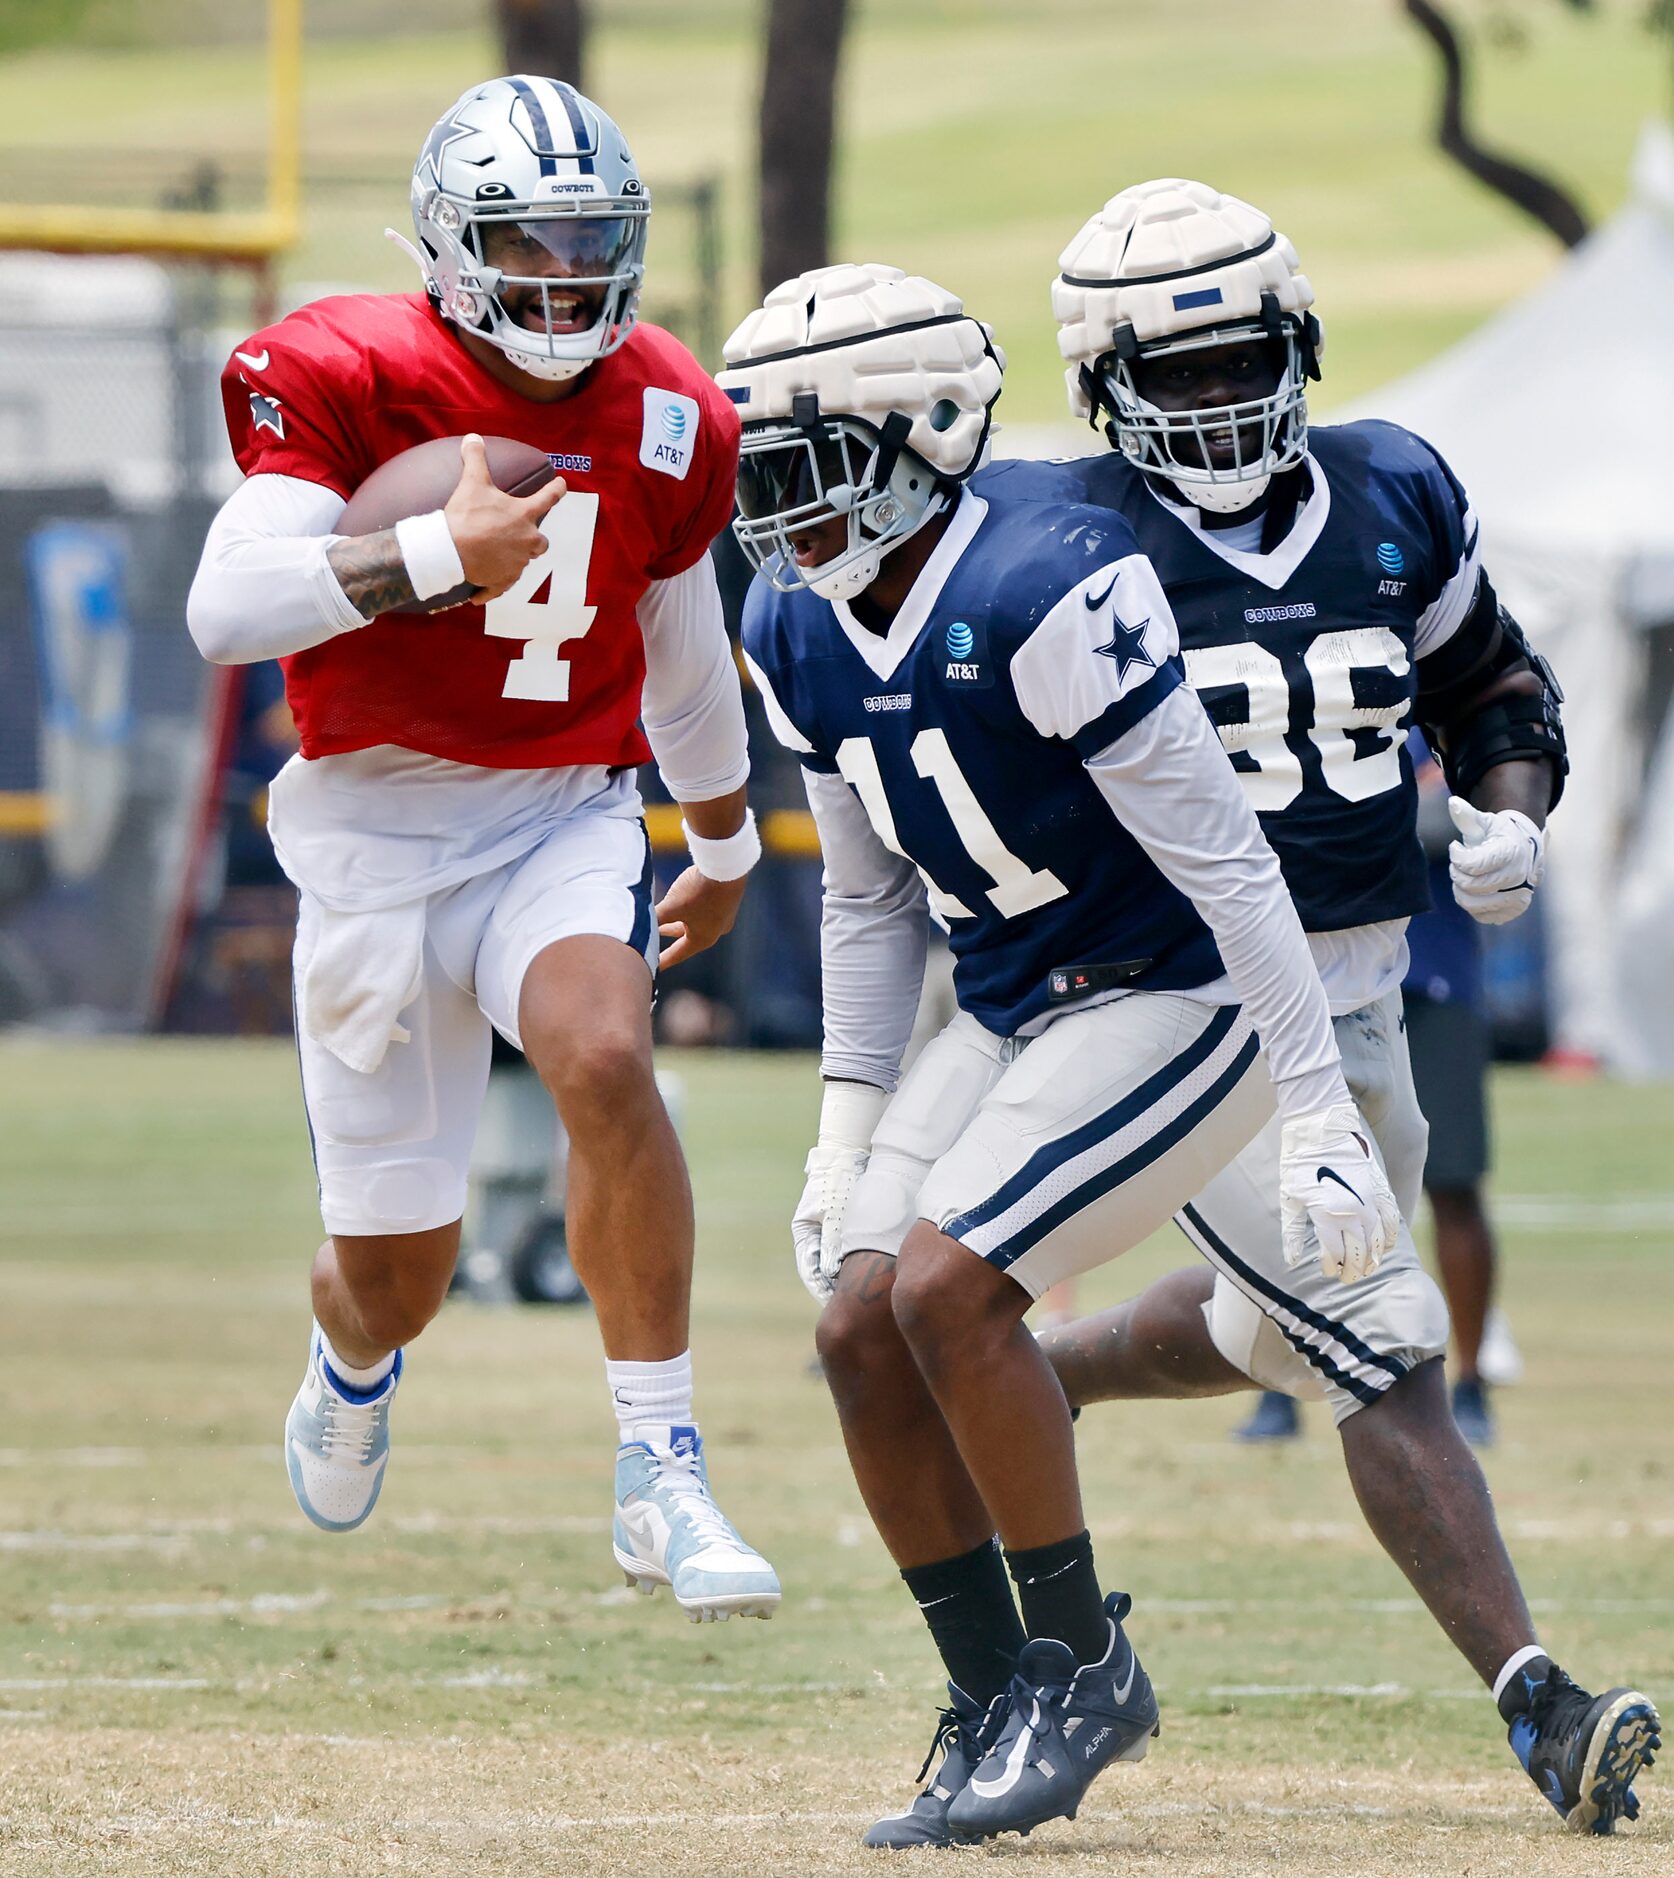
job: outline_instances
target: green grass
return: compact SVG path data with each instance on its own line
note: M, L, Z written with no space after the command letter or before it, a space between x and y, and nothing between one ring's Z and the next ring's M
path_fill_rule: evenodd
M1147 174L1198 174L1260 202L1298 243L1330 335L1326 402L1349 399L1430 356L1540 278L1558 259L1554 243L1444 160L1428 142L1433 90L1428 51L1387 0L1040 0L1026 8L985 0L872 0L858 8L843 70L835 245L840 255L891 261L942 279L996 326L1012 358L1003 416L1016 426L1066 417L1045 291L1060 249L1102 197ZM264 139L260 55L248 46L168 42L127 51L59 46L14 57L0 71L0 104L11 150L0 166L0 193L58 183L107 191L154 174L138 156L200 151L253 166ZM378 236L383 223L404 224L406 172L425 128L467 80L499 63L491 38L482 30L313 38L306 74L306 150L314 175L388 175L387 187L318 186L309 197L306 239L286 265L293 281L407 286L407 266ZM759 58L755 11L736 0L626 0L595 10L592 86L628 129L652 187L713 173L724 183L727 322L753 305L752 145ZM1527 42L1517 50L1487 30L1509 10L1467 5L1462 15L1477 34L1480 130L1492 145L1547 167L1600 217L1619 203L1638 121L1667 103L1667 48L1644 32L1637 0L1608 0L1586 15L1554 6L1518 10ZM652 311L661 256L665 291L686 292L684 244L669 213L652 246ZM89 121L100 125L100 165L79 168Z
M700 1874L869 1871L853 1844L867 1809L904 1796L928 1731L936 1668L925 1637L858 1505L823 1388L806 1374L812 1313L791 1271L785 1229L817 1103L813 1066L802 1058L679 1057L701 1233L695 1335L700 1404L723 1500L782 1568L788 1599L774 1623L697 1629L619 1589L606 1534L613 1436L590 1316L453 1306L413 1349L388 1487L374 1523L348 1540L317 1535L291 1505L277 1435L303 1356L306 1262L318 1231L291 1054L281 1044L0 1044L0 1492L0 1873L49 1874L642 1872L659 1859ZM1562 1835L1509 1761L1489 1704L1360 1525L1320 1412L1296 1450L1252 1456L1224 1440L1241 1402L1090 1410L1079 1441L1102 1572L1137 1596L1136 1633L1165 1700L1166 1734L1147 1765L1101 1784L1081 1821L1030 1840L1025 1851L1089 1871L1362 1873L1568 1873L1597 1862ZM1523 1072L1496 1082L1508 1301L1531 1376L1507 1395L1489 1477L1548 1639L1582 1675L1674 1687L1674 1625L1665 1569L1674 1451L1661 1410L1674 1299L1671 1091L1557 1084ZM1658 1773L1647 1784L1647 1824L1610 1851L1612 1873L1666 1872L1674 1842ZM1113 1300L1184 1257L1169 1239L1088 1281L1086 1305ZM1237 1695L1251 1687L1384 1693Z

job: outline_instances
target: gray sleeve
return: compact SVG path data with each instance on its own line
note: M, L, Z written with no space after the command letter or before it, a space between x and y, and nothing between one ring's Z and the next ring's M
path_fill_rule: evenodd
M821 956L824 1038L821 1071L825 1079L863 1082L893 1091L919 1003L928 937L928 917L924 885L913 863L889 850L878 837L859 802L841 776L803 769L803 778L824 856Z
M1140 722L1085 764L1108 804L1170 882L1193 901L1215 938L1228 973L1261 1039L1282 1113L1290 1117L1349 1102L1326 997L1280 868L1195 692L1181 685Z

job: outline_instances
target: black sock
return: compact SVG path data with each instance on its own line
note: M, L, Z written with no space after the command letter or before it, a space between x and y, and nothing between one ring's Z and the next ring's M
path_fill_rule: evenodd
M996 1540L991 1539L966 1554L902 1570L901 1576L920 1608L952 1682L983 1708L1009 1684L1025 1637Z
M1502 1718L1508 1726L1527 1711L1531 1705L1534 1692L1541 1686L1553 1666L1550 1658L1543 1654L1529 1659L1514 1672L1498 1699L1498 1707Z
M1100 1594L1089 1533L1085 1531L1072 1538L1030 1550L1007 1552L1007 1563L1018 1586L1024 1624L1030 1639L1052 1638L1066 1643L1083 1665L1102 1660L1110 1642L1110 1626Z

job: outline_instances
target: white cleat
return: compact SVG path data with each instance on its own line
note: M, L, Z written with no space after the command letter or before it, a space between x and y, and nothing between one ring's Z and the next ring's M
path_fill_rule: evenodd
M369 1391L355 1391L334 1374L325 1358L317 1325L312 1338L307 1372L287 1418L285 1434L286 1461L293 1492L307 1519L323 1530L342 1533L357 1528L369 1517L378 1499L389 1456L389 1411L403 1368L402 1352L396 1352L391 1372Z
M658 1585L670 1585L677 1602L692 1622L723 1621L733 1615L771 1618L781 1598L780 1586L772 1567L745 1543L711 1497L702 1455L702 1440L694 1426L642 1426L618 1449L613 1549L629 1585L650 1596Z

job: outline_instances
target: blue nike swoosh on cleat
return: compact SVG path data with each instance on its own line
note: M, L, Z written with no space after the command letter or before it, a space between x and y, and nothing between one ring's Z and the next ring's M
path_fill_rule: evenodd
M1359 1202L1362 1198L1350 1184L1334 1171L1326 1167L1322 1166L1316 1169L1316 1179L1320 1181L1332 1181L1341 1186L1347 1191Z

